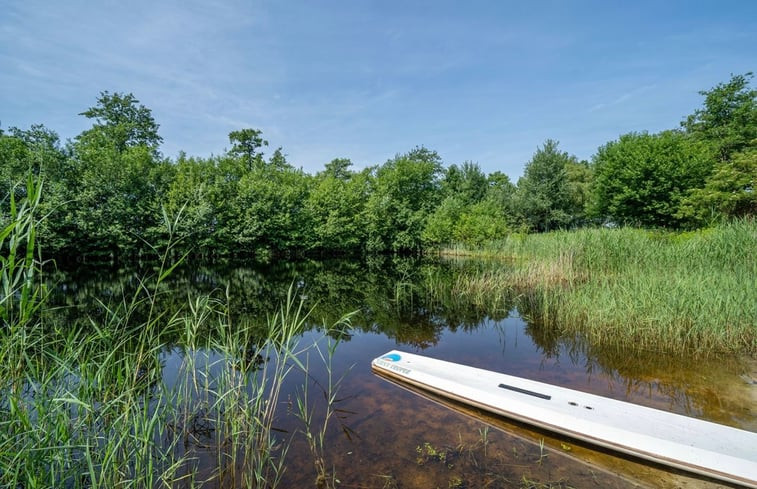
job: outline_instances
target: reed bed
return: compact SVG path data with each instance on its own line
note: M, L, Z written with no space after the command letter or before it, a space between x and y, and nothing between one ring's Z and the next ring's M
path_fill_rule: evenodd
M502 295L516 299L521 312L558 332L580 334L594 344L621 345L656 351L708 353L728 352L757 353L757 223L751 220L741 220L694 232L679 233L622 228L616 229L586 229L534 235L512 235L492 246L498 254L509 259L507 263L482 276L474 275L466 277L456 285L460 293Z
M0 307L0 488L87 488L226 487L277 488L286 468L286 455L294 433L280 433L275 425L282 412L282 385L293 373L302 374L302 383L308 383L307 363L301 360L313 346L299 344L309 315L291 287L283 306L260 324L233 324L226 297L201 296L187 299L185 306L171 312L155 305L174 266L168 263L171 246L163 252L161 264L153 276L140 280L136 291L116 304L102 304L103 312L85 328L74 329L46 321L36 235L40 186L30 179L23 203L11 202L7 221L0 230L0 259L2 281ZM313 437L326 425L311 417L306 431ZM177 369L165 369L167 354L182 360ZM173 229L180 216L171 221L166 216L168 229Z

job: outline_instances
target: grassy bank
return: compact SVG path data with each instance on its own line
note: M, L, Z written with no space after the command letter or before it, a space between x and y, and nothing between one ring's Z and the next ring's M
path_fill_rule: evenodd
M558 332L580 333L593 343L623 345L649 350L706 353L729 352L757 353L757 222L739 221L705 230L687 233L670 233L627 228L613 229L588 229L528 235L514 235L483 250L445 250L446 254L508 258L495 271L459 277L452 293L459 296L503 295L516 299L522 312Z

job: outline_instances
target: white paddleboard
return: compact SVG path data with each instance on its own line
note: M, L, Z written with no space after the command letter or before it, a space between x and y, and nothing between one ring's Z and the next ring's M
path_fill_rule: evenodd
M371 368L378 373L476 407L554 432L559 433L597 445L673 467L725 481L757 488L757 433L747 431L685 416L526 379L395 350L373 360Z

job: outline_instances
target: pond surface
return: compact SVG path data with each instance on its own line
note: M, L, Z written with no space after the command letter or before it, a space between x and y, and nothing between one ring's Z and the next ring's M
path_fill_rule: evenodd
M394 348L496 371L757 431L757 387L747 382L757 377L754 360L742 358L685 358L648 351L624 351L597 348L576 337L557 337L537 323L520 316L518 300L499 297L474 298L447 292L460 274L483 273L492 267L509 266L503 262L418 260L378 258L365 262L339 260L284 263L262 266L229 263L210 265L187 264L175 272L161 300L167 308L197 294L210 293L225 297L235 321L262 321L283 302L290 287L312 308L308 330L300 340L303 345L326 341L320 327L354 311L349 332L336 347L331 372L341 380L335 406L339 411L326 430L324 460L341 488L610 487L722 487L716 483L600 451L455 404L410 392L372 374L369 361ZM143 272L79 267L76 271L58 271L52 301L62 307L55 312L71 325L102 313L102 303L121 301ZM314 459L302 435L300 421L288 413L304 377L292 375L285 384L276 429L293 436L282 487L315 487ZM172 382L187 355L196 354L178 345L168 345L161 355L163 382ZM313 354L309 374L311 393L326 383L326 370ZM215 460L198 448L199 473L213 473Z

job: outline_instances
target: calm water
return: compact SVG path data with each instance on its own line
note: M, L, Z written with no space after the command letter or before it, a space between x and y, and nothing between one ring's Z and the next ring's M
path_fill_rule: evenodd
M226 289L234 321L261 321L283 301L290 286L313 308L311 328L301 340L304 345L323 340L319 325L332 323L345 313L355 311L350 332L337 347L332 370L336 377L344 376L339 390L338 415L328 429L326 461L344 488L606 487L715 487L719 485L621 458L457 406L409 392L375 376L370 369L370 360L394 348L519 376L757 431L757 389L743 380L757 374L752 360L736 358L698 359L665 356L655 352L601 350L574 337L556 337L518 314L518 303L491 299L478 306L458 297L438 293L440 283L452 283L459 273L476 273L505 263L474 261L426 261L380 258L366 262L346 261L279 263L267 266L231 264L190 265L176 271L160 301L167 309L185 301L188 295L211 293L224 297ZM54 302L62 307L56 312L71 325L103 312L97 301L117 303L133 288L142 272L79 267L75 272L57 272ZM315 468L303 436L294 436L283 487L314 487ZM179 345L169 345L161 356L164 382L172 383L188 352ZM283 404L276 428L291 434L302 428ZM325 369L316 361L311 362L311 391L325 383ZM292 375L285 384L284 400L295 398L303 377ZM201 473L213 473L214 457L204 457L199 444L196 448Z

